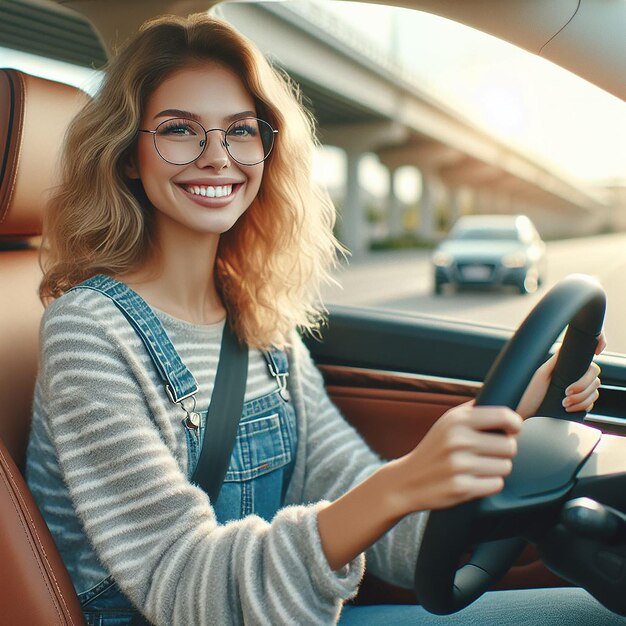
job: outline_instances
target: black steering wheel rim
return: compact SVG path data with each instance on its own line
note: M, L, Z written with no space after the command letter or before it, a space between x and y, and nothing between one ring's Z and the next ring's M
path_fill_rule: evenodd
M476 401L477 405L517 407L525 389L533 375L564 328L568 327L548 391L538 411L539 415L582 421L584 414L568 414L561 405L564 389L586 371L593 357L603 322L606 302L603 290L595 280L583 275L574 275L566 278L553 287L534 308L504 347L491 368ZM452 508L431 512L423 535L415 573L415 589L418 601L430 612L443 615L459 611L482 595L512 564L524 545L524 540L513 538L479 544L468 563L459 568L459 560L472 542L474 521L482 500L474 500Z

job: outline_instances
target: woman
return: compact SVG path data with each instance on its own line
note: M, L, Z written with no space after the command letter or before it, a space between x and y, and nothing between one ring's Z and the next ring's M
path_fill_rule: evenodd
M323 382L294 329L314 330L319 321L318 294L339 247L332 235L334 215L330 202L309 182L313 128L287 80L271 69L260 53L229 25L201 14L185 19L167 17L149 22L112 62L100 92L77 117L67 137L62 181L45 219L46 251L41 296L48 305L41 329L41 357L26 475L73 579L89 624L129 624L136 608L154 624L332 624L339 619L343 601L356 594L367 548L370 568L388 580L410 587L424 512L498 492L510 470L522 417L532 414L547 387L553 360L538 370L518 410L459 406L442 417L412 453L384 465L343 420L324 393ZM204 410L210 403L222 335L227 324L250 349L243 418L225 484L216 503L190 481L204 432ZM199 384L193 408L166 393L148 348L110 295L114 292L134 302L146 315L144 339L185 365ZM569 410L587 410L597 397L598 367L594 366L567 391ZM267 370L267 354L283 365L279 377ZM280 384L288 375L290 400Z

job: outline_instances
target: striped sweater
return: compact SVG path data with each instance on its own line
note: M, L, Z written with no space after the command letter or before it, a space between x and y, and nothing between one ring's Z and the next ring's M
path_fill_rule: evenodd
M35 392L32 429L27 456L27 480L60 550L78 592L82 592L112 573L123 592L157 625L245 624L332 624L337 621L343 601L355 594L365 563L361 555L340 572L330 570L322 549L316 522L318 510L375 471L382 464L329 400L319 373L297 335L289 352L290 372L289 383L298 423L298 450L284 508L269 523L254 515L222 525L217 523L207 495L188 481L186 444L180 428L181 410L169 401L142 342L113 303L96 292L81 290L67 293L49 306L42 320L40 366ZM199 406L208 406L218 359L223 324L196 326L155 310L182 359L199 383ZM368 565L381 578L410 588L425 515L417 513L406 518L367 551ZM260 352L250 351L246 401L276 389Z

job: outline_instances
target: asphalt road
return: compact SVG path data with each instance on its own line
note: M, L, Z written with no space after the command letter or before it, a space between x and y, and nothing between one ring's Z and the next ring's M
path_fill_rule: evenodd
M430 263L430 252L421 250L373 253L362 259L353 261L336 272L335 277L342 287L331 286L324 290L324 301L328 303L358 305L431 315L441 318L458 319L515 329L547 290L559 280L572 273L589 274L599 280L607 292L607 311L605 326L610 351L626 354L626 233L547 243L547 283L534 294L522 296L512 291L464 291L457 293L448 292L438 297L432 294L432 271Z

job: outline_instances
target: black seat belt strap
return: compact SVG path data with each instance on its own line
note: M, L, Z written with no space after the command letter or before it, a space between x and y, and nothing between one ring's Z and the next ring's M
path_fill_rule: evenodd
M210 404L208 411L202 448L196 467L191 478L191 482L201 487L208 495L213 504L217 501L227 470L234 446L239 423L242 413L248 369L248 346L240 344L227 321L223 333L218 366Z

